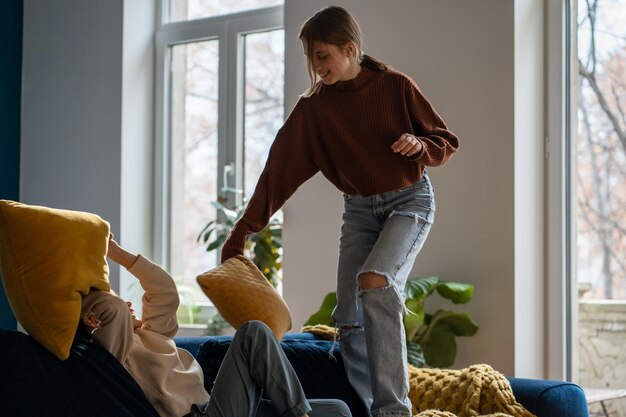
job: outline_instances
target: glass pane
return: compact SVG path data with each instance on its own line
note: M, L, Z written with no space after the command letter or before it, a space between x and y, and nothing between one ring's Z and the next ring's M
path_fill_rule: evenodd
M284 5L284 0L169 0L169 6L170 22L204 18L230 14L255 9L281 5Z
M244 73L244 197L249 198L252 194L266 161L271 144L276 134L283 122L284 110L284 30L276 30L246 35L244 39L245 54ZM280 266L282 251L281 245L274 245L277 241L271 240L277 259L269 260L266 256L255 260L260 269L266 273L272 283L277 287L278 291L282 290L282 275ZM282 212L278 211L273 218L282 223Z
M215 219L216 211L210 203L217 198L217 161L218 143L217 132L218 110L217 106L218 92L218 40L213 40L173 46L170 51L172 55L171 101L171 185L170 272L179 281L182 305L188 300L207 301L196 282L196 276L216 265L216 252L206 252L204 248L197 240L198 236L208 222Z
M276 134L284 120L284 30L276 30L267 32L252 34L245 36L245 55L244 144L245 148L244 169L245 173L244 186L245 197L250 197L266 161L270 146Z
M626 0L591 0L578 2L578 62L578 128L574 162L577 205L576 275L579 286L578 315L579 345L579 382L583 387L609 389L626 389L626 278L626 24ZM610 415L626 415L626 399L605 402ZM600 404L594 404L595 411L600 411Z

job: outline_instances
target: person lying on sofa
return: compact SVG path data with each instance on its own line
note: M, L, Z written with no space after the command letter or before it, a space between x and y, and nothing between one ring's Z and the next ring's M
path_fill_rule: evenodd
M133 254L120 246L114 239L109 239L107 257L124 267L138 279L144 291L142 302L143 313L141 319L137 318L130 302L126 302L114 293L93 289L82 299L82 330L91 334L91 340L113 354L134 378L161 417L248 417L287 416L299 417L352 416L347 406L342 400L307 400L297 377L275 336L264 323L257 321L247 322L238 329L220 368L210 395L204 388L203 372L199 364L188 351L176 347L173 339L178 329L176 313L179 303L178 293L172 277L161 268L142 256ZM263 393L270 401L260 399Z

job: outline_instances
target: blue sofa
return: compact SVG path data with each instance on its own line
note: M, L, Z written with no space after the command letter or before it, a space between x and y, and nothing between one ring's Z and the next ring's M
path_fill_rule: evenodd
M347 403L355 417L364 416L364 407L349 384L344 372L342 361L338 346L334 346L333 359L329 354L333 342L321 339L310 333L287 333L281 343L287 356L297 373L308 398L340 398ZM583 390L577 385L569 382L518 378L509 378L516 399L530 411L540 417L589 417L586 400ZM230 336L208 336L204 337L176 338L177 345L190 351L199 361L205 374L205 386L210 390L220 364L232 339Z
M86 417L159 417L138 386L116 359L105 350L83 340L75 340L67 361L61 361L47 351L29 336L16 331L0 329L0 415L15 417ZM332 359L328 353L333 343L307 333L299 334L288 334L283 338L282 346L300 378L307 396L311 398L335 397L343 399L351 408L355 417L363 416L363 407L347 380L343 371L343 366L337 346ZM517 400L539 417L589 417L584 393L577 385L566 382L510 378L511 384ZM177 345L190 351L199 361L205 373L205 386L210 390L221 361L232 339L228 336L176 338Z

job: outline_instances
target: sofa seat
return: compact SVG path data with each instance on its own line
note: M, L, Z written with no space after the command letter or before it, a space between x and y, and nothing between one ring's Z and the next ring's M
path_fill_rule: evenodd
M13 330L0 330L0 415L15 417L159 417L139 387L129 374L109 352L93 344L79 340L74 342L68 360L62 361L50 353L29 336ZM293 333L285 335L281 344L301 381L305 392L309 398L340 398L349 405L355 417L364 416L363 406L346 379L338 346L334 347L333 356L328 355L333 342L320 339L309 333ZM565 382L514 378L510 378L511 386L518 401L539 417L589 417L584 393L577 385ZM175 343L188 350L196 357L204 370L206 388L210 390L222 360L232 340L230 336L197 337L177 338Z
M350 385L343 370L343 364L338 345L333 346L333 342L321 338L311 333L287 333L282 339L281 344L289 360L297 374L308 398L339 398L347 403L355 417L365 416L364 406ZM587 404L584 392L578 385L569 382L508 377L508 379L518 402L538 417L589 417ZM210 391L218 369L232 339L232 336L206 336L202 337L186 337L176 338L177 345L188 350L197 358L205 373L205 387ZM328 354L333 347L333 355Z

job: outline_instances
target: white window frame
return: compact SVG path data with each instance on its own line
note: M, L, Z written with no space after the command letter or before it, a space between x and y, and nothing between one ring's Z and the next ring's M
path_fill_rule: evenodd
M546 378L577 381L577 316L574 302L577 296L575 282L574 254L575 246L572 241L575 235L573 191L572 177L573 171L572 142L576 124L576 114L572 111L573 95L576 90L572 88L576 75L572 70L575 66L576 16L576 0L546 1L547 22L546 26L547 36L547 82L546 86L547 120L546 126L547 178L546 190L547 212L547 305L546 309L547 331Z
M244 47L242 35L272 30L283 29L283 6L278 6L195 20L169 23L163 23L167 12L167 1L161 1L159 21L155 39L156 52L155 57L155 103L154 234L153 252L155 261L167 269L170 265L169 249L171 209L169 205L171 185L171 136L169 122L169 97L171 77L169 48L174 45L206 40L219 39L218 132L218 173L223 173L226 166L232 166L228 186L237 189L243 189L243 119ZM218 190L224 187L225 176L218 175ZM229 196L229 201L236 201L240 196Z

